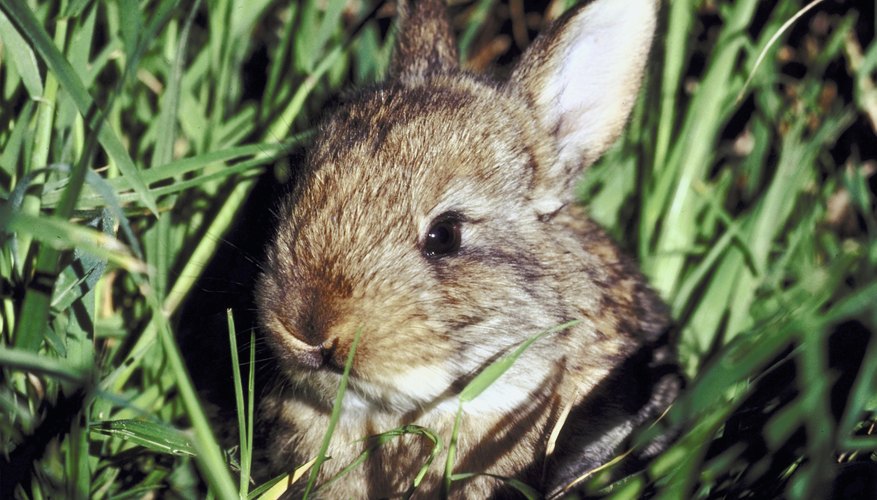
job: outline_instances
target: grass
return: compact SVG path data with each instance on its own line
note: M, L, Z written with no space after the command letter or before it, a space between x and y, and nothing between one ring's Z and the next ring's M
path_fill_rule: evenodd
M244 497L260 490L246 481L252 450L252 430L240 437L239 470L230 468L196 396L175 342L177 314L262 176L286 175L288 151L305 142L324 104L341 90L380 79L386 69L393 36L387 11L370 2L316 1L105 2L0 0L0 251L0 437L0 496L113 498L146 495ZM877 342L867 342L877 330L877 202L875 198L877 44L873 8L824 1L781 30L807 3L794 1L670 2L645 88L624 138L587 176L580 190L592 213L633 254L672 309L680 328L680 357L693 381L665 418L685 430L676 443L640 473L615 482L604 471L587 479L587 492L613 496L705 497L770 491L795 498L842 492L862 470L873 472L877 448ZM543 4L482 0L456 2L452 10L465 64L476 69L497 58L502 65L514 57L545 21L571 2ZM252 393L244 373L236 388L242 428L252 429ZM449 437L413 427L389 431L386 438L412 432L433 438L439 450Z

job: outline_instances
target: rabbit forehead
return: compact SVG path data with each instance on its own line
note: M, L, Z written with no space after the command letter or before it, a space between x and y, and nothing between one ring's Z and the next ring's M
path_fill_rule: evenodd
M381 199L392 202L394 197L409 198L415 203L434 205L444 188L462 178L483 196L524 198L531 187L537 147L520 109L520 104L489 84L467 77L459 76L454 78L436 78L413 85L395 84L366 93L341 110L329 121L315 147L311 159L315 173L325 183L338 185L351 183L366 187L378 185L395 188L396 192L385 192Z

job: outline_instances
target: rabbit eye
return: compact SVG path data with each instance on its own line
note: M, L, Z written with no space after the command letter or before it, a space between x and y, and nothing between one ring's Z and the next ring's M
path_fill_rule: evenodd
M454 214L443 214L434 221L428 230L423 245L423 250L426 255L430 257L437 257L451 254L459 250L461 242L460 218Z

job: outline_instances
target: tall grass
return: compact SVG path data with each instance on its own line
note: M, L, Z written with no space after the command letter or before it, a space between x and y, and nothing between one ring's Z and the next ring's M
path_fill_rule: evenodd
M158 494L231 498L253 494L238 478L248 476L249 451L232 470L199 404L174 339L174 319L261 176L286 175L288 150L304 142L326 101L345 88L379 80L387 66L393 31L387 29L391 9L372 2L235 0L55 1L0 0L0 228L0 337L0 496L110 498ZM877 152L877 46L872 8L826 1L771 41L806 2L796 0L717 2L675 1L668 3L646 87L625 137L587 176L580 190L591 211L638 260L677 318L681 359L693 382L666 418L684 430L678 441L643 472L614 483L603 473L589 479L589 491L628 497L645 493L689 497L740 493L769 481L788 497L818 496L863 466L874 470L877 342L866 342L877 327L877 256L874 175ZM479 69L491 60L507 61L570 2L533 3L482 0L455 2L452 10L466 66ZM251 432L240 440L242 450L252 447Z

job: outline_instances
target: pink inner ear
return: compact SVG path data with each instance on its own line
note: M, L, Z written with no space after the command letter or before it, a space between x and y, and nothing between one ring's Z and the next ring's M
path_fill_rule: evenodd
M538 100L543 109L549 130L556 130L561 159L565 162L592 162L610 146L620 134L636 98L650 46L655 23L655 0L598 0L590 4L568 20L555 36L560 38L559 43L550 44L554 52L548 54L550 72L545 78Z

